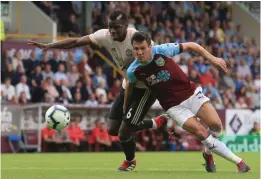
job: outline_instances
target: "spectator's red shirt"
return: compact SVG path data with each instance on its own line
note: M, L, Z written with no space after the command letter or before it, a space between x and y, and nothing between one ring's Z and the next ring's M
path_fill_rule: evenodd
M74 127L73 128L71 127L66 128L69 135L71 141L75 142L79 142L81 138L82 140L84 137L84 133L80 127L78 126Z
M203 75L200 77L200 82L203 86L208 84L209 83L210 83L214 86L216 82L217 81L213 78L209 76Z
M90 144L92 144L96 143L96 136L98 136L99 135L100 129L96 127L92 130L90 137L89 135L88 139L88 143Z
M109 137L112 142L116 142L120 141L118 136L109 136Z
M98 134L99 137L101 141L105 141L105 140L109 139L109 135L107 131L108 130L100 130Z
M41 132L42 138L47 135L49 139L53 138L55 135L55 130L54 129L50 129L46 127L44 128L43 128Z

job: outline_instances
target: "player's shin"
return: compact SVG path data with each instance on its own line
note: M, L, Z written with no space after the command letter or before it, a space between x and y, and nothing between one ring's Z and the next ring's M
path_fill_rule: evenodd
M126 159L128 161L132 161L135 157L136 144L135 140L133 136L128 137L130 138L126 138L120 137L120 141L122 145L124 153L125 153Z
M221 130L219 131L213 131L215 130L208 129L208 131L212 136L218 140L219 140L219 139L221 135ZM205 147L204 152L209 155L213 154L212 153L211 150L207 147Z
M222 157L236 164L240 163L242 160L242 158L240 158L237 156L226 147L226 145L215 138L211 135L209 135L206 139L201 141L203 145L213 152Z

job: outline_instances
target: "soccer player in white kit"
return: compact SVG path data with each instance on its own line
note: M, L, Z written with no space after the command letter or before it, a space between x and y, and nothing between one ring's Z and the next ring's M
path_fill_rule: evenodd
M126 81L124 78L121 91L114 102L110 112L108 123L108 133L113 136L119 136L126 158L122 164L118 169L120 171L130 171L134 169L136 165L135 153L136 145L133 133L138 130L142 129L138 125L145 116L149 109L154 103L156 99L155 96L151 94L151 90L146 87L143 82L137 82L136 86L135 86L133 95L126 108L127 109L123 109L125 85L126 85ZM63 49L69 49L77 47L81 47L90 44L94 44L107 49L112 56L119 69L121 69L126 77L126 71L128 67L135 58L133 48L131 42L132 35L137 31L133 28L128 28L128 18L125 12L120 10L114 10L109 17L108 29L101 29L92 34L84 36L80 38L73 38L67 39L53 43L44 44L33 41L28 41L27 44L35 45L43 50L47 50L52 48ZM165 114L152 119L153 125L149 127L165 132L168 118Z

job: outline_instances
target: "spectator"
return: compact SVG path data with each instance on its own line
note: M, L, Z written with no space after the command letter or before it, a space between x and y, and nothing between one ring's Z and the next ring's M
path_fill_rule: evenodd
M221 85L226 89L228 88L233 89L234 92L235 90L235 84L232 77L232 72L229 68L227 72L225 75L224 75L221 81Z
M245 98L243 97L239 97L238 100L235 105L235 108L240 109L244 109L248 108L247 103L246 105Z
M199 58L198 62L195 62L194 65L195 70L199 71L200 73L204 74L209 68L205 63L204 65L204 61L203 57L199 57L198 60Z
M105 88L107 89L107 78L105 74L103 72L101 67L99 66L97 67L96 68L96 73L94 75L92 81L93 79L94 86L96 89L99 85L100 86L101 83L105 84Z
M12 63L13 69L15 69L16 70L19 65L21 67L23 72L25 71L24 68L21 55L19 51L16 51L14 57L12 59Z
M85 104L87 105L94 106L94 105L98 105L98 100L97 102L96 97L94 93L91 93L89 98L86 102Z
M100 87L96 88L95 94L96 92L96 96L99 100L100 98L100 103L102 104L106 104L108 101L107 93L105 89L105 82L101 81L99 86Z
M5 80L5 84L2 84L1 86L2 96L2 100L5 99L3 100L11 101L14 96L16 96L15 89L13 85L11 85L11 80L10 78L6 78Z
M20 84L19 82L16 86L16 95L19 96L20 96L22 92L24 92L27 100L31 100L31 96L30 92L29 87L26 83L27 82L27 78L24 74L22 77L21 75Z
M65 68L63 64L59 64L58 70L54 75L54 79L57 81L63 80L68 81L68 78L65 73Z
M54 102L56 98L57 99L59 96L59 94L57 90L53 84L52 79L51 77L47 77L46 82L47 92L46 96L47 95L46 97L48 98L45 98L50 100L50 102Z
M119 94L121 87L121 81L117 79L114 81L113 87L110 88L108 93L108 97L109 103L113 102L118 94Z
M19 104L25 105L26 103L27 105L27 101L26 97L25 92L21 92L23 93L20 93L19 99L17 100L19 100Z
M206 71L205 74L203 74L200 78L200 83L204 86L205 86L209 83L212 83L210 84L215 85L216 81L213 77L213 75L210 70L210 69Z
M260 136L260 124L256 122L254 122L253 126L254 127L250 130L249 135L255 135Z
M80 142L83 138L84 136L83 132L79 126L78 125L78 124L74 118L73 121L72 119L69 125L66 129L69 135L73 150L75 150L79 151L80 147Z
M243 78L248 75L251 75L251 72L249 67L246 63L245 59L241 59L240 64L238 67L238 74L239 72L242 78Z
M55 130L51 128L47 127L45 127L41 130L42 142L42 151L45 152L54 152L55 150Z
M76 82L79 78L80 77L80 73L78 71L77 65L73 65L72 68L72 70L71 71L67 73L67 75L69 82L68 80L69 84L69 87L71 87L75 86Z
M39 65L37 66L36 67L32 76L32 80L34 80L38 86L42 83L41 82L43 79L41 67Z
M55 140L56 138L55 142L56 150L58 152L70 152L71 150L71 144L69 135L66 129L62 129L64 130L58 130L60 131L56 130L55 133Z
M50 64L46 64L45 66L45 70L42 72L42 76L44 80L48 78L49 77L53 77L53 72L51 70L51 65Z
M83 102L83 101L81 97L81 93L80 92L77 92L74 94L74 98L73 103L78 104L82 104Z

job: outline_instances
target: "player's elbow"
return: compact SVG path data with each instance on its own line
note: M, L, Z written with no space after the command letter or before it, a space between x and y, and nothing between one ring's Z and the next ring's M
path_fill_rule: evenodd
M196 43L194 42L186 42L188 43L184 43L182 44L183 50L184 51L197 51L197 48L198 50L200 46Z

